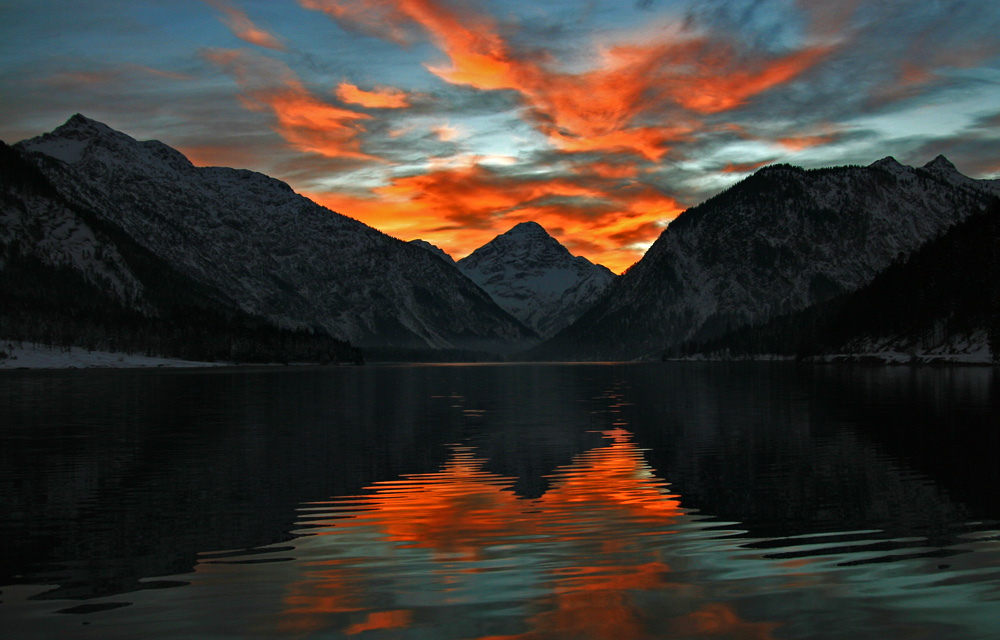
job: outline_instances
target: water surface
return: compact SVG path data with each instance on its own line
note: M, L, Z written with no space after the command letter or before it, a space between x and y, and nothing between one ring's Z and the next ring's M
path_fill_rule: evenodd
M1000 391L994 369L826 368L782 364L658 363L619 365L510 365L135 371L2 372L0 385L0 619L6 637L181 638L301 637L430 638L1000 638L1000 471Z

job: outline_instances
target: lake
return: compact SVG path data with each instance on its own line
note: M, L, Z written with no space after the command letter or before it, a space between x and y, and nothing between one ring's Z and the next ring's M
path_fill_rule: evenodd
M996 368L800 366L790 363L645 363L403 366L174 370L0 371L0 627L5 638L241 638L252 637L490 639L601 638L909 638L953 640L1000 637L1000 380Z

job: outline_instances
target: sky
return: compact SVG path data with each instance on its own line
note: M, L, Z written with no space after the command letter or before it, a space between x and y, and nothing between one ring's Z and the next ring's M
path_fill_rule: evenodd
M808 167L871 163L890 154L905 164L922 165L942 153L972 178L1000 178L1000 3L993 0L514 0L0 0L0 139L10 144L55 129L77 111L141 140L158 139L184 152L194 163L252 169L286 181L300 194L405 241L422 237L459 259L521 221L535 220L572 251L619 273L635 262L677 215L768 164L783 162Z

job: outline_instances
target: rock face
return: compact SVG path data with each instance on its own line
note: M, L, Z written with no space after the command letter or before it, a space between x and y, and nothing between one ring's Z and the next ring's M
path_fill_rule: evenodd
M688 339L705 339L740 325L762 321L863 286L901 254L907 254L969 214L984 209L997 190L996 181L975 180L962 175L942 156L917 170L887 158L866 167L855 166L810 170L784 165L767 166L726 191L683 213L666 229L642 259L609 286L602 298L578 321L532 352L537 358L603 359L657 358L664 349Z
M96 229L59 197L51 185L35 167L25 161L15 149L0 142L0 267L0 271L16 259L30 259L52 268L67 268L79 274L83 280L98 287L126 306L140 306L144 287L132 271L113 241Z
M244 310L288 327L320 327L332 335L361 346L453 348L507 351L537 340L535 334L497 306L487 295L451 266L420 248L401 242L350 218L334 213L295 193L287 184L252 171L215 167L196 168L181 153L158 141L141 142L78 114L53 132L18 144L14 147L43 173L65 201L79 204L124 231L143 247L190 278L225 293ZM124 275L113 285L126 293L135 285Z
M498 305L543 337L550 336L571 323L590 307L616 275L602 265L595 265L582 256L574 256L536 222L525 222L517 225L457 262L458 269L489 294Z

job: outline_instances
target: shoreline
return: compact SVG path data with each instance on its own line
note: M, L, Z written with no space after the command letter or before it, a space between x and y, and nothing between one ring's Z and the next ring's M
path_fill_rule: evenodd
M79 369L138 369L161 368L200 368L234 366L233 363L205 362L155 356L148 356L95 350L91 352L84 348L74 346L68 348L52 347L26 342L19 346L11 341L0 340L0 351L7 356L0 359L0 370L56 370Z

